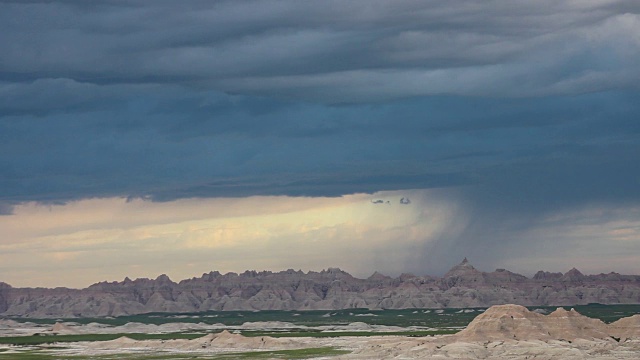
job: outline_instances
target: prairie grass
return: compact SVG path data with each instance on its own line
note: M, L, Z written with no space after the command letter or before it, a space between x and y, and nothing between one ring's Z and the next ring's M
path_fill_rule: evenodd
M30 350L8 353L0 353L0 360L90 360L175 360L191 359L214 360L257 359L282 359L286 360L295 359L305 359L321 357L328 357L342 355L350 353L350 351L338 349L334 347L319 347L315 348L296 349L288 350L262 351L239 352L220 354L195 354L191 353L187 354L169 353L141 354L125 354L127 353L104 355L62 355L50 351Z

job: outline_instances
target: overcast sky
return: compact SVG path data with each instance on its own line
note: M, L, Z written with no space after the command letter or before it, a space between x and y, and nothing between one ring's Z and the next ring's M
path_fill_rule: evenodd
M640 4L637 0L541 1L268 1L0 0L0 280L16 286L85 286L93 282L168 273L175 281L213 270L227 271L300 269L313 270L336 266L363 277L378 270L395 276L403 272L440 275L467 256L475 266L488 272L500 266L529 275L541 268L563 272L575 266L586 273L609 272L640 273Z

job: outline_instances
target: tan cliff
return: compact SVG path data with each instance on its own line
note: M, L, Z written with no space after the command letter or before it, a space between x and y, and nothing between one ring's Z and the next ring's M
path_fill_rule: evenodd
M509 304L490 307L487 311L476 317L465 329L456 334L456 339L470 341L519 340L563 340L568 341L580 338L587 339L603 339L610 340L612 331L609 326L600 320L584 316L572 309L568 311L560 307L549 315L545 315L530 311L524 306Z

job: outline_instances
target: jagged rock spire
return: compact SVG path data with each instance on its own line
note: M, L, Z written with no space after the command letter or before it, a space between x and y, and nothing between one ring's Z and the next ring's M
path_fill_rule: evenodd
M480 272L474 268L469 262L467 258L465 257L461 263L451 268L445 275L445 277L457 276L464 275L472 273L475 273Z

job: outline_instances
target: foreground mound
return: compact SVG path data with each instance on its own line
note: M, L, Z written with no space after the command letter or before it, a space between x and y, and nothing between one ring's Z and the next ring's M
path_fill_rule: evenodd
M610 324L609 325L611 335L621 340L631 339L633 338L640 339L640 315L637 314L630 317L623 318Z
M513 340L555 340L594 339L611 339L610 330L608 326L600 320L589 318L578 313L574 310L569 311L559 308L548 316L529 311L526 307L518 305L499 305L492 307L477 317L463 330L456 334L456 339L460 341L487 341L512 339Z
M109 341L95 342L90 345L91 349L110 350L120 350L124 348L133 349L178 352L190 351L207 351L236 350L279 350L297 348L301 347L301 341L294 341L290 339L267 337L269 336L255 337L248 337L238 334L234 334L225 330L219 333L210 334L191 340L184 339L166 340L139 340L139 341L124 337Z
M190 347L197 349L198 348L217 348L240 349L260 349L283 348L288 348L290 341L286 339L275 338L266 336L260 337L248 337L238 334L233 334L226 330L225 330L220 333L214 334L210 334L200 338L192 340L190 343Z
M78 331L69 326L59 322L56 322L52 327L50 331L54 333L63 335L72 334L76 334L79 332Z

